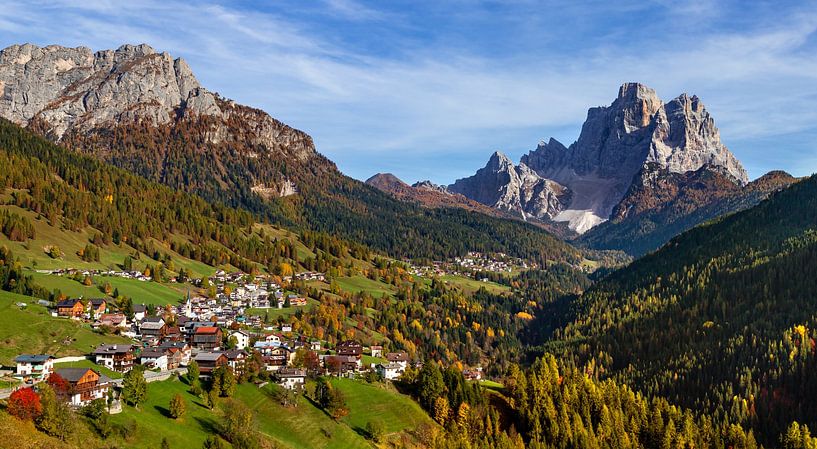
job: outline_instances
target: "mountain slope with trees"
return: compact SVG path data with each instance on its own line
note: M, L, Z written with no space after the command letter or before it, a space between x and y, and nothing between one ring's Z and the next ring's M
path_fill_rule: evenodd
M814 427L817 422L817 406L803 399L817 394L814 381L817 331L817 284L813 275L817 266L817 176L796 183L753 208L697 227L671 240L664 248L607 277L572 303L567 313L571 321L555 331L544 348L585 368L594 377L613 378L651 396L665 397L671 402L712 415L715 419L740 423L753 429L760 442L775 446L776 438L794 421Z

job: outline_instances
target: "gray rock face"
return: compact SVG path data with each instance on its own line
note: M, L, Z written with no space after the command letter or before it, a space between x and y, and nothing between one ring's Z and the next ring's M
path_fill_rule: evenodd
M541 179L548 180L570 194L559 194L549 200L548 213L542 214L543 209L524 211L541 218L547 216L556 221L566 221L571 229L581 233L610 218L612 211L622 199L633 182L634 176L644 169L664 169L677 173L695 171L705 165L722 167L741 186L748 182L747 173L730 151L722 144L714 121L698 98L684 94L665 104L652 89L637 83L628 83L621 86L618 96L610 106L590 108L578 140L568 148L552 138L522 157L518 172L523 166ZM461 186L478 201L492 201L485 191L503 191L504 187L496 185L497 180L491 180L483 190L473 180ZM511 191L516 188L511 180Z
M158 53L148 45L124 45L115 50L93 51L86 47L68 48L54 45L42 48L31 44L11 46L0 51L0 115L22 126L37 124L37 129L53 140L61 140L64 136L75 133L83 134L98 129L106 129L125 124L146 123L156 126L171 125L183 120L201 120L207 142L215 145L241 141L241 147L253 149L238 156L249 159L265 156L284 157L303 162L316 155L312 140L309 136L274 119L262 111L235 104L202 87L185 61L165 53ZM259 176L256 182L262 191L279 192L278 197L291 194L297 190L287 179L271 180L269 176Z
M450 195L451 193L446 186L442 186L434 183L429 180L420 181L415 183L411 185L411 187L422 190L432 191Z
M94 53L86 47L70 48L51 46L42 48L29 44L8 47L0 52L0 81L4 86L4 94L0 104L0 115L24 126L34 119L43 120L50 134L58 139L70 129L87 130L112 121L145 120L153 124L166 124L175 118L177 108L209 115L220 114L213 94L201 89L199 83L186 63L180 59L174 59L167 53L158 53L148 45L124 45L116 50L105 50Z
M491 157L487 165L471 177L458 180L446 189L451 192L458 193L484 204L503 210L518 213L524 217L531 216L540 219L549 219L554 217L561 211L570 194L560 185L554 181L543 178L524 164L517 166L505 155L500 152L495 152Z

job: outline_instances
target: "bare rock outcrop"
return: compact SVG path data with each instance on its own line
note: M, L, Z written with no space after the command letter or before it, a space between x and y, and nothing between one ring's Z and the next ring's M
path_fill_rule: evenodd
M637 83L626 83L620 87L618 95L610 106L590 108L577 141L568 147L552 138L521 158L521 162L517 167L508 159L494 161L496 153L487 166L472 177L457 181L448 188L478 201L504 209L567 223L570 228L580 234L611 218L618 204L622 201L637 177L651 170L666 170L672 173L687 173L705 166L718 167L739 187L748 183L747 173L731 152L721 143L718 129L698 97L684 94L666 103L662 102L653 89Z

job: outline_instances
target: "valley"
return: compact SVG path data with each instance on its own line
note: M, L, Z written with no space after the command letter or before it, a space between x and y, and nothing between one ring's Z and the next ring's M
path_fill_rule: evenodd
M185 60L143 44L93 52L87 48L25 44L6 47L0 59L0 447L89 449L186 447L211 449L334 448L498 449L537 448L814 448L817 408L813 405L817 303L813 274L817 260L817 177L797 178L777 169L752 181L738 158L722 143L713 118L697 96L684 93L666 102L642 83L624 83L610 105L589 108L577 140L567 147L551 137L515 162L498 150L477 173L444 186L425 181L409 184L384 172L361 182L346 175L317 150L310 134L204 88Z

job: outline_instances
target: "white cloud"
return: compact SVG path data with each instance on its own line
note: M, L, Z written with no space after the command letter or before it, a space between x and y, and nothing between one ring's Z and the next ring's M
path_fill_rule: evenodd
M300 21L280 14L249 12L225 6L168 0L137 3L68 1L52 6L12 3L0 11L0 36L10 44L20 40L111 48L123 43L146 41L158 49L186 57L202 83L228 97L269 111L272 115L312 133L321 151L354 170L353 175L365 178L359 163L400 152L413 157L430 157L442 151L470 154L480 162L496 147L518 150L536 146L530 130L547 129L574 129L565 144L576 138L588 106L610 104L621 82L640 81L655 87L666 100L686 90L699 95L714 115L725 141L801 132L817 127L817 60L803 50L817 27L817 13L798 11L785 21L734 31L680 34L668 32L624 47L618 41L569 56L527 43L533 54L483 55L473 49L442 44L384 56L356 50ZM381 20L387 15L350 0L326 0L331 11L351 20ZM719 13L703 1L681 10L667 3L669 13L691 23ZM373 163L370 172L379 171Z

